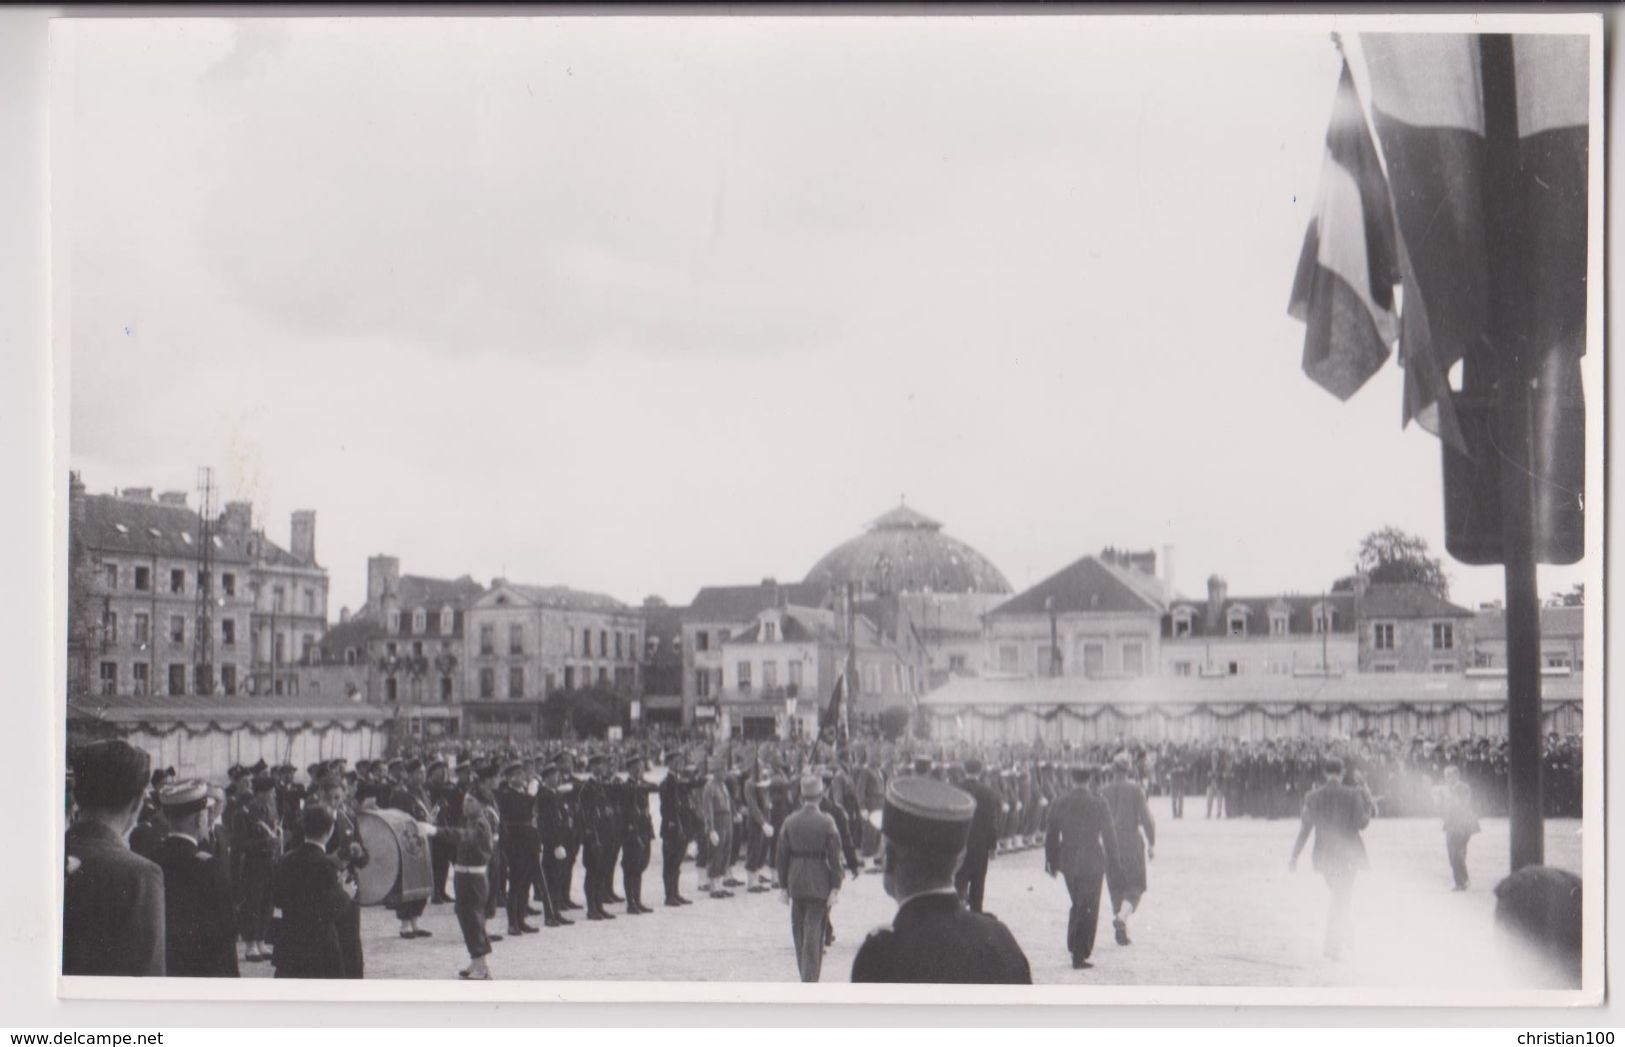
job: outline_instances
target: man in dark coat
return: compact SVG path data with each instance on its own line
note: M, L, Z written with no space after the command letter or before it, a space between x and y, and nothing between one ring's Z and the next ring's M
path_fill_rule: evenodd
M1306 796L1300 829L1293 848L1288 868L1295 871L1300 854L1312 833L1315 839L1312 855L1313 868L1324 876L1332 893L1325 939L1325 953L1330 959L1341 960L1352 944L1352 897L1354 882L1359 872L1369 866L1360 832L1368 825L1372 812L1368 794L1343 782L1343 762L1331 757L1325 764L1325 781Z
M1110 810L1117 849L1117 862L1107 881L1108 892L1112 907L1115 939L1119 945L1129 945L1128 920L1138 909L1147 886L1147 861L1154 858L1155 826L1143 789L1131 778L1132 763L1127 753L1120 752L1113 758L1112 781L1102 788L1101 795Z
M358 885L358 871L368 864L370 856L360 841L353 810L348 800L344 781L334 775L320 779L318 793L322 803L334 816L334 829L324 849L329 861L338 872L348 891ZM364 979L364 956L360 933L360 906L352 906L338 924L346 979Z
M111 740L90 744L71 757L78 816L65 835L66 869L63 902L62 974L102 976L163 976L166 972L165 912L163 875L158 865L132 852L126 843L139 814L149 779L150 757L123 741Z
M994 917L966 910L954 886L954 874L963 856L976 802L964 791L928 777L905 777L889 783L882 817L884 888L900 905L892 926L872 932L857 952L851 975L852 982L894 982L1004 984L1032 984L1029 961L1007 928Z
M1074 969L1088 969L1097 930L1101 890L1104 878L1117 864L1117 844L1108 807L1105 801L1087 787L1094 772L1092 767L1076 766L1070 771L1074 788L1060 797L1050 809L1045 842L1045 870L1052 878L1058 874L1064 877L1071 901L1066 938Z
M627 760L626 769L628 780L620 786L621 814L623 847L621 855L621 865L626 898L626 912L631 915L653 913L653 909L643 904L641 893L643 876L651 857L653 837L653 825L648 806L649 794L655 790L642 779L642 757L634 755Z
M583 833L582 851L587 917L589 921L611 920L615 917L604 910L605 903L611 900L608 883L613 871L611 846L615 833L615 812L607 781L608 759L601 755L594 755L589 762L593 775L580 788L578 810Z
M272 960L277 978L344 978L346 973L340 925L356 903L352 892L346 889L324 850L335 826L332 812L319 804L306 809L301 816L304 842L287 854L276 867L272 887L273 902L283 913Z
M157 861L164 873L166 944L166 975L186 977L237 977L236 930L227 862L201 846L209 837L213 809L206 784L198 779L162 786L159 798L169 833L159 846Z
M968 838L965 858L955 878L955 883L961 897L973 912L982 912L985 885L989 861L998 842L996 819L1001 803L999 798L981 779L984 769L982 761L972 757L964 762L965 779L960 787L972 797L976 805Z
M670 908L692 903L680 893L681 866L693 838L691 809L693 792L692 767L686 765L672 766L658 787L660 806L660 835L662 846L662 876L665 895L664 904Z
M233 847L239 853L237 889L240 895L239 929L246 946L244 959L250 962L260 962L270 959L270 953L265 949L272 916L271 886L274 868L283 851L282 828L275 806L275 779L260 772L252 780L253 797L239 809L232 833Z

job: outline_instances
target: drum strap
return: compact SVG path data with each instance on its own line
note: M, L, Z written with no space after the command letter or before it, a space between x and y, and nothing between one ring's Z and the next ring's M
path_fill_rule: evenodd
M486 875L488 870L486 866L481 865L477 866L454 864L452 868L454 872L469 875L478 875L482 876Z

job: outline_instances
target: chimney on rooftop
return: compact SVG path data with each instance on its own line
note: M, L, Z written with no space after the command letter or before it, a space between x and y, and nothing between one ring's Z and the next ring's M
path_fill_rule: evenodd
M149 487L132 487L123 489L121 496L127 500L152 502L153 488Z
M84 523L87 497L85 486L78 471L70 471L69 482L69 493L70 525L76 526Z
M398 588L399 574L399 558L391 556L376 555L368 558L367 591L367 607L375 612L383 612L385 597L394 595Z
M304 563L315 564L315 510L299 510L292 513L290 531L290 553Z
M221 516L221 525L227 537L245 543L252 528L252 503L248 501L233 501L227 503Z
M1177 596L1174 568L1174 545L1165 543L1162 548L1163 563L1162 572L1163 586L1167 599L1171 601Z
M1206 610L1206 624L1210 634L1215 633L1218 629L1227 595L1227 583L1223 578L1217 575L1212 575L1208 580L1208 598Z
M164 491L159 496L159 502L164 505L184 508L187 504L187 494L183 491Z

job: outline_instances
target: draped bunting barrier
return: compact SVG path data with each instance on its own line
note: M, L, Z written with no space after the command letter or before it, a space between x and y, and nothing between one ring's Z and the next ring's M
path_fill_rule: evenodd
M119 737L151 754L156 766L174 766L182 777L200 777L217 784L224 783L227 769L234 763L250 765L262 759L269 764L290 763L301 769L318 761L342 757L352 761L381 755L390 748L392 724L376 717L358 716L253 715L249 709L225 715L213 709L192 720L169 716L133 716L126 720L115 716L77 714L70 708L68 731L69 745L104 737Z
M1199 738L1219 736L1252 739L1313 735L1352 735L1362 730L1436 735L1501 734L1505 731L1506 703L1459 701L1170 703L1024 704L952 705L922 703L919 710L935 739L946 740L1030 740L1037 736L1049 741L1107 739L1129 734L1146 740ZM1580 700L1547 701L1543 710L1546 728L1564 734L1580 732L1582 719Z

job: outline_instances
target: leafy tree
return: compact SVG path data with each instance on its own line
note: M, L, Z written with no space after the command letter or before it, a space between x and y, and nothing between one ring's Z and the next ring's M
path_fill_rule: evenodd
M1547 606L1576 607L1584 607L1584 593L1585 587L1584 583L1575 583L1568 592L1554 593Z
M1444 600L1449 598L1449 580L1442 567L1442 560L1433 556L1425 539L1391 526L1372 531L1361 541L1354 568L1368 575L1373 583L1413 583L1423 585ZM1340 581L1338 588L1346 588Z
M910 720L910 710L904 706L897 705L888 707L882 710L879 716L879 726L882 733L889 741L897 741L907 730Z
M612 690L596 688L570 691L556 690L543 702L542 711L544 732L547 737L557 738L572 730L577 737L601 738L605 736L609 727L622 722L622 710L620 700Z

